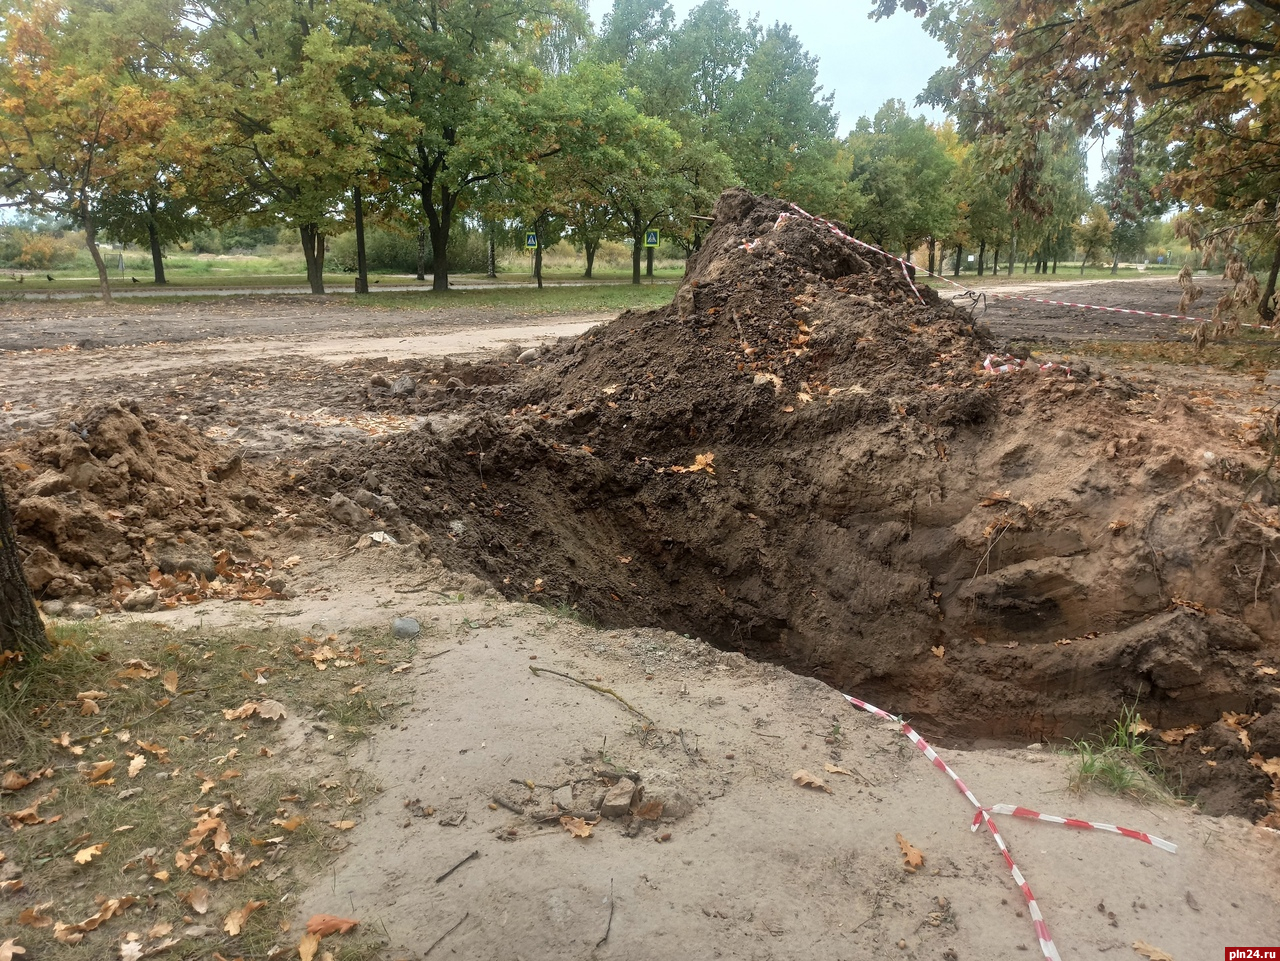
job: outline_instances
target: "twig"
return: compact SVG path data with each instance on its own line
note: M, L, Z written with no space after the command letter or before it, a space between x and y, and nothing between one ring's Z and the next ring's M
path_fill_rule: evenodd
M524 808L510 801L498 794L493 794L492 799L495 803L518 815L522 815L525 813Z
M464 916L442 935L424 952L424 958L431 953L434 948L450 934L460 926L469 916L469 910Z
M461 860L447 871L435 879L435 883L439 884L446 879L459 868L466 863L480 856L479 850L475 850Z
M777 739L782 737L782 735L778 735L765 733L756 731L758 732L751 732L759 736L769 738L773 738Z
M605 934L596 944L597 949L607 941L611 930L611 926L614 913L615 903L613 893L613 880L611 877L610 886L610 909L608 921Z
M1267 551L1267 547L1263 546L1261 556L1259 572L1255 581L1254 598L1254 604L1256 605L1258 601L1258 594L1261 581L1264 575Z
M631 712L642 719L651 722L651 718L634 707L612 689L591 683L574 677L568 674L549 669L536 667L530 664L530 671L537 676L543 673L555 675L566 679L592 690L615 698Z
M422 660L429 660L441 656L450 652L454 648L446 648L446 649L423 657Z

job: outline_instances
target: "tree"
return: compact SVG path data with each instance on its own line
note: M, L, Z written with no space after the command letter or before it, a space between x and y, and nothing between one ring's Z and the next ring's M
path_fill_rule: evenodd
M951 100L954 109L997 143L1004 162L1024 173L1038 164L1039 137L1054 117L1071 123L1078 133L1123 127L1127 111L1134 110L1139 134L1156 132L1169 149L1171 165L1160 187L1189 208L1212 212L1220 230L1265 233L1280 274L1280 239L1274 200L1280 193L1280 77L1280 3L1270 0L1212 3L1207 0L1092 0L1083 4L1058 0L874 0L873 15L885 17L900 7L918 15L956 58L956 67L935 78L934 92ZM1262 290L1258 310L1267 316L1272 289ZM1259 203L1271 209L1269 217L1256 216Z
M66 4L58 0L22 0L8 12L0 42L0 191L10 204L61 217L84 231L86 245L95 264L104 301L111 297L106 265L99 250L100 208L104 197L146 189L156 161L164 162L179 146L166 135L177 113L171 98L162 90L147 90L131 79L121 61L100 43L92 28L93 0Z
M11 516L2 481L0 483L0 656L10 651L17 651L30 656L48 647L48 641L21 564Z
M344 205L353 186L373 167L374 131L386 131L381 105L352 101L350 74L372 62L370 47L357 38L372 29L378 12L367 0L256 0L251 4L193 0L189 15L202 24L199 40L201 70L192 73L193 101L200 106L202 131L212 148L201 175L202 201L218 220L247 215L253 222L284 222L299 231L311 292L323 293L324 237L345 220Z
M1093 204L1084 220L1076 229L1076 241L1082 250L1080 273L1083 274L1086 265L1097 251L1106 249L1110 246L1114 225L1102 204Z

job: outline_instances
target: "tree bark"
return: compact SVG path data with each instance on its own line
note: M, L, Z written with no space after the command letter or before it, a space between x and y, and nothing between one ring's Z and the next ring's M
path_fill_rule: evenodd
M49 647L43 624L36 607L20 561L12 519L2 483L0 483L0 651L19 651L28 656L33 656Z
M958 277L960 276L963 251L962 245L957 244L956 247L954 271L953 276Z
M1277 287L1277 281L1280 277L1280 243L1278 243L1265 286L1260 298L1258 310L1260 317L1269 324L1276 316L1276 310L1272 303Z
M353 187L353 199L357 260L357 274L355 282L355 292L359 294L369 294L369 289L363 211L363 200L361 188L358 184Z
M418 228L418 239L417 264L416 279L420 281L425 280L426 264L426 252L427 246L425 225L420 222Z
M495 228L490 224L488 231L488 251L486 276L492 279L496 279L496 245Z
M167 282L164 271L162 246L157 228L153 219L148 224L148 235L153 267L154 284L164 286Z
M928 238L928 271L930 275L934 274L936 263L936 251L937 241L933 238Z
M107 269L96 240L96 224L88 206L86 202L83 208L81 219L82 226L85 232L86 245L97 269L101 293L103 301L108 303L112 300Z
M632 263L632 284L638 286L641 282L641 252L643 248L644 228L640 225L639 212L637 211L633 222L637 225L633 232Z
M978 275L980 278L984 273L986 242L984 239L980 244L978 259Z
M534 253L534 274L538 290L543 289L542 267L543 255L543 248L541 242L541 235L539 231L536 235L536 245Z
M646 246L646 277L653 278L654 248Z
M317 224L304 224L299 227L300 235L306 267L307 277L311 293L319 295L324 294L323 275L324 247L324 235Z
M594 261L599 245L598 243L584 242L584 250L586 258L586 268L584 276L587 279L593 279L593 269Z

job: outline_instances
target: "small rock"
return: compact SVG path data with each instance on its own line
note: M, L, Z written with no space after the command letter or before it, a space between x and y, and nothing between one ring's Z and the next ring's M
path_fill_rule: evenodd
M517 358L517 363L523 364L534 363L540 358L540 351L536 348L531 347L520 353Z
M370 386L382 389L390 389L392 385L391 381L381 373L374 373L370 379Z
M694 796L676 776L664 770L646 771L644 782L643 798L645 803L660 802L663 820L679 819L691 813L698 805Z
M567 785L556 790L553 794L552 799L556 806L563 811L569 811L573 805L573 792L571 786Z
M636 787L635 781L624 777L619 780L606 794L600 809L601 817L616 818L621 817L629 813Z
M363 531L372 525L367 513L349 498L340 493L335 493L329 501L328 509L330 514L335 520Z
M158 599L158 592L150 587L139 587L127 595L122 602L122 608L126 611L135 612L152 610Z
M392 628L392 632L397 638L408 639L418 636L421 630L420 624L416 619L409 617L398 617L393 621Z
M74 602L67 605L63 612L63 617L73 620L86 620L95 618L98 614L98 610L94 605L78 602Z
M283 596L287 596L289 580L284 574L276 574L265 580L265 586L275 593Z
M66 606L64 601L57 599L46 600L41 602L41 609L46 615L53 616L58 616L62 614Z
M354 502L359 506L377 511L381 506L382 502L382 498L378 495L366 489L361 488L353 497Z
M392 395L396 397L406 397L413 396L416 392L417 386L416 382L412 376L406 374L397 379L391 386Z

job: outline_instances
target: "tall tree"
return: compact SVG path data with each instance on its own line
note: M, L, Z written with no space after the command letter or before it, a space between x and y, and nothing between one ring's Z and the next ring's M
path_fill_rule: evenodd
M164 90L148 90L133 80L122 62L100 43L91 23L96 8L92 0L21 0L8 9L0 42L0 192L9 204L61 217L80 228L97 270L103 300L111 299L107 268L99 249L100 209L104 196L145 189L157 158L163 161L178 145L166 136L177 111Z

